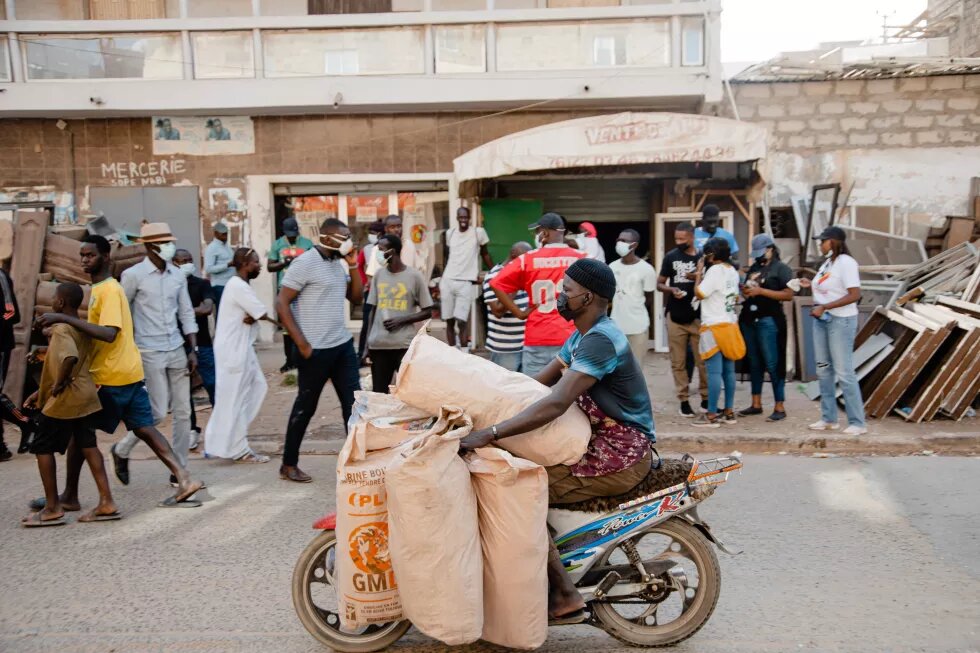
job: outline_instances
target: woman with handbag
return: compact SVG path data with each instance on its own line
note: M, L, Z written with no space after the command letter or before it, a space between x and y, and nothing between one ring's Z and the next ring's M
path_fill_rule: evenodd
M723 238L715 237L709 239L702 248L703 256L698 262L695 278L695 293L701 304L701 323L699 349L708 377L708 413L699 415L692 424L696 427L717 428L723 423L732 424L738 423L734 412L734 398L736 386L734 362L745 356L745 344L738 326L735 309L739 293L739 273L731 263L731 252L729 243ZM719 415L718 400L723 385L725 392L724 410Z

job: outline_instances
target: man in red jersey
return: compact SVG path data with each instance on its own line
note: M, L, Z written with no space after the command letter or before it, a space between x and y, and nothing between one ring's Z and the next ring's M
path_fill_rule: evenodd
M563 219L557 213L546 213L535 223L528 227L535 232L538 248L526 253L511 261L494 278L490 284L502 305L515 316L526 320L526 324L521 371L532 378L556 357L562 346L574 330L574 325L560 316L557 310L557 296L561 291L565 272L572 263L586 256L584 252L569 247L564 243L565 227ZM521 289L529 295L528 310L519 310L511 295Z

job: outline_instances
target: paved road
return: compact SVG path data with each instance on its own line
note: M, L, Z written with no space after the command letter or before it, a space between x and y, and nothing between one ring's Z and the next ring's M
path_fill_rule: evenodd
M717 532L746 550L740 557L721 557L724 582L720 603L712 620L698 635L675 649L682 652L779 651L980 651L980 511L980 458L834 458L748 457L745 472L719 491L702 510ZM119 522L29 530L16 526L24 503L39 487L31 461L26 456L0 466L0 650L70 653L217 652L312 653L326 650L305 634L293 612L288 591L292 564L312 534L309 523L332 505L333 456L306 457L303 465L318 478L314 485L291 485L277 480L275 464L248 467L197 461L194 469L208 479L215 499L196 509L159 509L151 506L167 491L160 465L151 461L133 463L133 484L116 492L127 517ZM544 651L625 650L601 631L579 626L553 630ZM406 653L447 649L413 632L394 649ZM500 650L477 644L466 651ZM85 497L93 496L91 483L83 486Z

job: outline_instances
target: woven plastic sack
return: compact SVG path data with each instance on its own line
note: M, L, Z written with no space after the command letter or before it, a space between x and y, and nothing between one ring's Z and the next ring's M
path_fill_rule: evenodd
M353 443L355 455L362 456L369 450L387 449L427 431L435 421L434 414L407 405L392 395L367 391L357 391L348 426L348 434L356 434Z
M549 547L549 533L547 527L548 495L548 476L543 467L516 457L501 449L488 446L468 454L466 459L478 503L479 525L483 552L484 622L482 639L501 646L518 649L536 649L546 641L548 627L548 589L547 566Z
M472 418L475 428L486 428L512 417L550 393L550 389L524 374L509 371L485 359L462 352L425 333L423 329L413 340L400 366L393 394L406 404L433 413L443 405L462 406ZM574 403L561 417L533 431L499 441L500 446L520 457L544 466L561 464L572 465L578 462L586 452L591 436L591 428L587 417Z
M483 626L483 561L479 534L476 499L466 464L458 454L459 440L472 430L472 421L460 409L446 408L441 411L437 422L427 434L409 444L388 467L386 480L390 513L390 546L392 562L398 579L404 615L422 632L449 645L460 645L473 642L481 637Z

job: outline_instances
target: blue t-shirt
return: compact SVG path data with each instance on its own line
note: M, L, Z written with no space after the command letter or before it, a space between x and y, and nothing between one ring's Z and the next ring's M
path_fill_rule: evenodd
M712 237L720 237L726 239L729 244L732 256L736 255L740 250L733 234L725 229L718 227L713 235L708 233L702 227L697 227L694 233L695 247L700 253L706 241Z
M655 441L655 430L650 397L642 371L629 346L627 338L609 317L603 316L584 336L576 329L562 347L558 356L570 369L593 377L599 380L587 392L606 415L620 423L634 427L647 435L651 441Z

